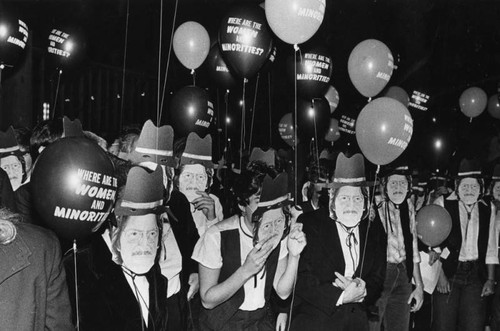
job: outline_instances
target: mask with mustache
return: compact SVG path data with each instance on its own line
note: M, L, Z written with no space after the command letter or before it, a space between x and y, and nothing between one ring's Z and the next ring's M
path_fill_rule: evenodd
M458 187L458 197L463 203L467 205L471 205L477 202L480 194L480 186L478 180L474 178L465 178L461 180L461 181Z
M404 201L407 195L408 191L408 183L406 177L402 175L393 175L388 178L387 183L387 193L388 197L394 204L399 205Z

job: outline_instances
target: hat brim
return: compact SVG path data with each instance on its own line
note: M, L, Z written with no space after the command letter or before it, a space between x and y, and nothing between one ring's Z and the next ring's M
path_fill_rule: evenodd
M262 206L257 208L253 213L253 215L257 215L259 214L261 215L266 212L270 210L281 208L293 204L293 201L289 199L288 199L278 202L278 203L263 207Z
M371 187L377 184L379 182L373 181L369 181L363 180L365 181L355 182L332 182L327 185L328 188L333 188L333 189L342 187L346 186L361 187Z
M128 207L124 207L121 205L121 201L117 201L114 211L114 214L118 216L138 216L150 214L160 215L167 211L167 207L162 205L151 208L137 209Z

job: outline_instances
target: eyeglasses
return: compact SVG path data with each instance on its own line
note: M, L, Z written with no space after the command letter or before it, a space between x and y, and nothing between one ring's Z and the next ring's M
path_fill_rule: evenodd
M353 201L355 203L363 203L364 201L364 197L360 195L351 196L345 195L341 195L337 196L337 198L341 203L345 203L349 201Z
M184 172L180 175L179 179L186 180L193 180L197 182L203 182L207 181L207 175L203 173L198 173Z
M124 237L127 242L130 243L135 244L141 242L145 235L148 243L156 243L158 239L159 233L160 232L156 229L152 230L144 231L133 229L128 229L123 232Z
M392 180L388 182L388 186L393 187L408 187L408 183L407 180Z
M480 186L477 184L462 184L458 187L461 189L470 190L475 190L479 189Z

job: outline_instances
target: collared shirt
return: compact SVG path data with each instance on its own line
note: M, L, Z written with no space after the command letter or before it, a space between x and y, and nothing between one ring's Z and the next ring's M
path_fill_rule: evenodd
M401 221L400 209L396 207L394 203L385 200L383 201L377 201L379 215L387 235L387 262L392 263L400 263L406 260L406 253L403 233ZM418 248L418 240L416 228L415 211L413 204L408 198L406 201L408 206L410 225L410 231L412 235L412 249L413 255L412 257L413 263L420 263L421 260Z
M360 256L359 225L350 230L349 231L338 222L335 222L338 232L341 246L345 263L345 270L343 275L346 277L352 278L357 268L359 263ZM349 240L348 238L350 232L354 233ZM351 246L349 249L348 243L348 239Z
M205 233L208 228L217 223L223 220L223 209L218 197L212 194L208 195L214 200L215 204L215 214L216 216L214 220L209 221L205 215L202 210L195 210L194 206L190 202L191 211L194 221L200 237Z
M146 327L148 326L149 310L149 283L146 277L137 275L133 277L129 274L127 272L123 271L126 279L136 298L140 305L141 309L142 316L145 323Z
M237 228L239 232L240 248L241 265L243 265L249 252L254 248L253 239L251 236L253 232L247 227L243 217L232 217L208 229L204 236L199 239L193 251L192 259L204 266L211 269L218 269L222 268L223 262L221 254L221 239L220 232L223 231ZM256 276L250 278L244 285L244 300L239 310L252 311L265 307L265 285L266 279L264 267ZM279 259L285 258L288 254L287 245L287 237L281 241L280 246Z
M462 244L459 257L459 261L469 261L478 259L478 245L479 223L479 204L486 204L483 200L479 200L475 205L471 212L468 228L467 227L467 223L468 213L465 208L464 204L459 202L459 210L462 238ZM486 264L499 264L498 249L498 242L495 217L496 217L496 209L492 204L491 209L489 225L489 233L487 249L485 261ZM444 207L444 197L440 196L434 203L443 207ZM459 200L456 194L452 193L446 200Z

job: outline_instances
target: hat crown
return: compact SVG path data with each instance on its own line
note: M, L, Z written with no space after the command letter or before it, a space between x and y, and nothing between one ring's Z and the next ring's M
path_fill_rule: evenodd
M333 180L335 186L344 186L349 185L358 186L362 186L366 185L365 171L364 164L364 159L361 153L354 154L351 158L346 157L344 153L340 153L338 156L334 175Z
M16 151L19 151L19 147L16 138L14 130L12 126L10 126L5 132L1 131L0 132L0 154L8 153L12 153Z
M272 205L278 203L287 199L289 194L288 189L288 178L287 173L281 173L273 179L268 175L265 176L263 181L259 203L259 207Z
M252 151L249 160L250 162L255 161L261 161L268 165L269 166L275 166L275 153L274 149L270 148L269 150L265 151L258 147L254 147Z
M212 138L208 133L203 139L196 133L192 132L188 135L186 143L185 148L181 156L180 165L183 165L193 163L198 163L210 168L214 167L212 160Z
M480 177L482 173L481 172L481 167L478 159L463 159L460 163L458 170L457 177L461 178L470 177Z
M127 179L122 198L117 203L117 207L115 211L116 215L141 215L153 213L158 213L158 208L163 205L163 194L164 190L163 185L163 172L161 167L157 166L155 171L151 172L144 168L139 166L133 166L130 170L127 176Z
M149 161L159 164L170 166L174 166L175 162L173 156L173 144L174 132L172 126L165 125L158 128L151 120L147 120L144 124L139 137L135 148L132 154L132 160L137 163Z
M63 120L63 133L62 137L79 137L84 136L83 132L82 125L79 119L75 119L74 121L70 120L67 116L64 116L62 122Z

